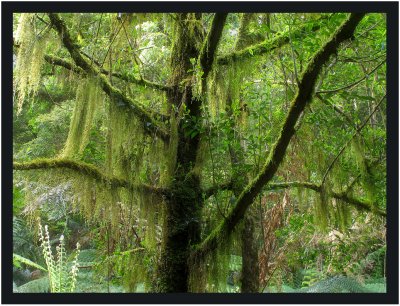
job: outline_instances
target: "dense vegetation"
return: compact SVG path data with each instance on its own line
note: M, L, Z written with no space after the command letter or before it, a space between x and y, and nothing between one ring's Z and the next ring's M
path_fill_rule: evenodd
M384 292L386 288L386 18L384 14L313 13L279 14L170 13L165 14L107 13L96 14L80 13L14 14L14 184L13 195L14 291L22 292Z

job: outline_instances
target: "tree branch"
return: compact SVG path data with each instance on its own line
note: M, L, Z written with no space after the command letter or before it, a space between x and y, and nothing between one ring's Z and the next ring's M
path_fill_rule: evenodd
M381 216L386 217L386 212L375 207L373 204L361 199L350 196L347 191L342 192L330 191L328 195L339 200L341 200L359 209L367 211ZM262 190L267 191L272 191L281 189L292 188L303 188L310 189L316 192L321 192L321 185L309 182L304 182L294 181L292 182L270 183ZM213 195L220 190L232 190L232 182L228 182L218 186L212 187L204 191L205 197L209 197ZM348 190L348 188L345 189Z
M69 52L76 65L83 69L87 74L97 76L100 82L100 84L105 93L109 95L112 100L118 102L122 102L131 108L131 109L139 118L142 122L145 131L150 134L154 133L159 136L165 141L169 139L169 135L165 128L155 119L155 115L149 110L143 108L143 106L139 105L122 93L122 91L111 85L111 84L105 75L103 75L101 71L86 60L79 51L78 46L74 43L64 22L56 13L48 13L52 25L58 33L64 45Z
M233 184L232 180L228 182L213 186L203 191L204 198L206 199L214 195L221 190L232 190Z
M341 149L332 161L325 173L322 180L323 185L325 181L327 176L332 169L335 163L346 148L350 143L361 131L366 125L372 116L386 98L386 94L385 94L378 103L373 110L370 115L366 118L361 126L360 125L350 139L343 145Z
M60 66L72 71L80 75L84 75L85 71L81 68L70 62L66 60L53 55L45 55L45 59L49 64ZM164 86L159 84L151 83L154 85L149 85L151 82L145 80L141 80L137 79L130 75L114 72L110 75L119 78L128 82L146 86L154 87L159 87L159 89L164 88ZM169 115L165 114L157 113L159 112L152 111L152 116L159 118L163 121L167 121L169 119ZM99 71L105 75L109 75L109 71L103 68ZM165 90L167 90L168 86L165 86ZM138 105L140 104L135 104Z
M48 169L67 168L78 172L89 177L93 178L98 181L112 187L121 187L133 190L141 190L145 192L150 192L160 194L167 194L167 190L162 188L156 187L151 186L146 184L135 185L126 180L125 179L113 176L109 176L96 167L90 164L79 161L72 160L68 159L38 159L33 161L25 162L13 162L13 170L27 170Z
M322 94L335 93L344 90L349 89L355 86L361 82L366 79L373 73L381 66L386 63L386 59L380 63L368 73L366 74L360 79L352 83L339 88L328 90L321 90L316 92L316 94Z
M112 76L133 84L139 85L163 91L167 91L171 89L169 86L153 82L143 78L142 77L139 79L130 74L126 74L118 72L112 72L111 75ZM100 70L100 72L108 76L110 75L110 72L102 67L100 63L92 57L87 54L83 52L80 53L87 58L97 66Z
M353 197L349 195L346 191L342 192L328 191L328 195L339 200L341 200L351 205L356 207L358 209L367 211L380 216L386 217L386 212L377 208L371 203L364 200ZM299 182L293 181L295 182L271 183L266 186L267 190L283 189L288 188L305 188L313 190L316 192L321 192L321 185L313 183L307 182Z
M212 65L214 61L216 50L221 37L223 28L228 14L226 13L216 13L211 25L211 28L202 47L199 57L199 61L203 71L204 72L203 77L205 79L207 78L208 74L211 70Z
M321 102L330 107L331 107L344 118L345 118L348 124L355 129L357 129L357 127L351 118L347 114L334 104L326 100L317 92L315 95Z
M243 217L248 208L265 185L272 179L284 157L289 143L295 132L295 126L299 117L306 106L311 100L316 81L322 67L328 60L331 55L335 53L340 43L352 37L356 27L365 14L363 13L354 13L340 26L328 42L315 54L305 70L300 80L298 92L291 105L289 112L281 129L280 135L275 143L263 168L257 177L251 182L247 186L238 198L236 204L227 217L217 227L202 243L198 245L194 253L201 257L210 251L216 248L219 242L228 236Z
M44 57L44 58L49 64L63 67L76 73L80 75L82 75L86 72L84 70L70 62L59 57L52 55L47 55L47 53Z
M238 62L256 56L262 55L268 53L273 50L281 47L290 42L290 35L292 39L297 38L299 39L305 37L307 34L306 30L307 26L306 24L297 29L297 30L291 32L289 31L278 34L272 39L267 39L260 43L253 45L247 47L239 51L235 51L229 54L224 55L217 58L217 63L220 65L226 65L232 62ZM318 31L322 26L318 23L312 26L311 31ZM321 20L326 19L326 17L322 17Z

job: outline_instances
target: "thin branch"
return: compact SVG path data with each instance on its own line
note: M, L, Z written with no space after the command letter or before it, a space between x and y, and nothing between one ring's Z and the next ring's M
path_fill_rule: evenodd
M381 216L386 217L386 212L377 208L371 203L365 200L356 198L349 195L349 186L344 192L328 191L328 195L339 200L341 200L357 208L358 209L367 211ZM294 181L295 182L272 183L266 186L266 190L272 190L290 188L305 188L310 189L316 192L321 192L322 190L321 185L309 182L298 182Z
M167 91L171 88L165 85L152 82L145 79L138 79L134 77L134 76L130 74L126 74L118 72L113 72L110 76L116 77L122 80L130 83L163 91ZM45 55L45 60L49 63L54 65L61 66L65 68L73 71L79 74L83 74L85 71L79 67L68 61L53 55ZM110 75L110 72L106 69L99 67L100 72L105 75ZM92 58L85 54L82 54L87 57L92 61ZM98 67L98 62L97 64L95 60L94 62Z
M97 76L100 82L100 84L105 93L110 96L111 100L119 103L121 102L130 107L132 110L142 122L145 131L150 134L156 134L165 141L169 140L169 135L166 129L154 118L156 117L154 113L148 109L144 109L144 107L135 103L132 99L128 97L110 83L106 76L101 73L98 68L92 66L90 62L83 57L75 43L74 43L64 22L56 13L49 13L49 15L52 25L58 33L64 45L68 50L76 65L83 69L87 74Z
M50 169L67 168L78 172L82 174L95 179L95 180L110 186L113 187L120 187L129 189L134 190L142 190L142 191L160 194L167 194L167 190L162 188L156 187L151 186L146 184L135 185L126 180L125 179L113 176L109 176L96 167L90 164L79 161L67 159L38 159L33 161L25 162L13 162L13 170L27 170Z
M211 25L211 28L202 47L199 57L199 61L201 66L204 73L202 77L205 79L207 78L208 74L211 70L212 65L214 61L216 50L221 37L223 28L228 14L226 13L216 13Z
M336 105L332 104L321 96L320 94L316 93L316 97L323 103L328 106L331 107L338 113L345 118L348 124L352 127L356 129L357 129L357 127L354 123L352 119L344 112L338 107Z
M47 53L44 57L44 58L49 64L63 67L76 73L80 75L86 74L85 73L85 71L81 68L72 63L71 62L56 56L52 55L47 55Z
M355 86L361 82L366 79L381 66L385 63L386 63L386 59L380 63L373 69L362 78L352 83L342 87L336 89L328 90L321 90L316 92L316 94L322 94L335 93L344 90L349 89Z
M365 14L363 13L354 13L341 25L328 42L317 51L305 70L300 81L298 92L292 103L289 112L281 129L280 135L275 143L263 168L256 178L248 184L239 197L234 208L230 212L226 220L222 221L206 238L206 239L197 246L193 254L201 257L218 246L220 239L224 240L233 230L243 217L246 211L263 188L272 179L284 157L290 141L295 132L295 126L301 114L306 106L311 100L316 81L322 67L328 60L331 55L336 53L337 49L342 42L352 37L356 27Z
M111 75L118 78L122 80L130 83L163 91L167 91L172 88L168 86L163 84L156 83L145 79L139 79L130 74L123 73L117 72L113 72ZM46 54L44 57L46 61L50 64L63 67L76 73L82 75L85 73L85 70L79 67L67 60L61 58L54 55ZM87 54L83 52L81 52L83 56L87 57L91 62L96 64L101 73L105 75L110 75L109 71L105 69L100 67L100 63ZM15 42L15 39L13 39L13 46L19 49L19 44Z
M338 153L332 161L325 173L322 180L323 185L325 181L327 176L332 169L335 163L346 148L356 135L360 133L363 128L365 127L369 120L379 107L385 99L386 98L386 94L385 94L378 103L370 114L365 120L361 126L360 125L350 139L346 142Z
M100 18L99 23L97 29L96 35L94 40L93 44L96 44L98 38L101 22L103 17L103 13L102 12ZM91 64L93 63L95 48L93 48L91 63Z
M356 198L349 195L352 185L356 182L360 175L355 178L343 192L331 191L327 193L332 197L343 201L359 209L365 210L381 216L386 216L386 212L375 208L373 204L361 199ZM277 190L289 188L303 188L310 189L316 192L321 192L321 184L311 183L312 182L291 181L293 182L270 183L264 187L263 191L269 191L271 192ZM232 182L228 182L217 186L214 186L204 191L205 197L209 197L221 190L232 190Z
M219 185L214 185L211 187L203 191L204 198L206 199L218 193L219 191L224 190L232 190L233 186L233 185L232 181L224 183L223 183Z
M386 212L377 208L373 204L351 196L343 192L344 193L332 193L333 197L337 199L341 200L358 208L359 209L363 210L385 217L387 216Z

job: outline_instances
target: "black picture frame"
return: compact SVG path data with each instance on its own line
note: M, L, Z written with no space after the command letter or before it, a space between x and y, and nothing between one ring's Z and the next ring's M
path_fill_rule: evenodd
M210 304L223 303L236 304L240 303L269 304L295 304L299 303L316 304L331 303L362 304L399 304L399 290L398 273L399 269L398 218L399 214L398 181L398 141L399 137L398 104L398 66L399 6L398 2L366 2L362 1L346 2L219 2L110 2L10 2L2 1L2 105L1 109L2 129L1 133L2 153L1 163L2 169L2 230L1 234L2 256L2 303L11 304L44 304L59 303L132 304L136 303L145 304ZM387 205L387 293L327 294L281 294L199 294L185 293L163 294L143 293L121 294L94 293L86 294L29 294L13 293L12 280L12 162L13 157L12 138L13 117L12 108L12 56L13 52L12 21L13 12L108 12L118 12L237 12L381 12L387 14L387 201L391 205Z

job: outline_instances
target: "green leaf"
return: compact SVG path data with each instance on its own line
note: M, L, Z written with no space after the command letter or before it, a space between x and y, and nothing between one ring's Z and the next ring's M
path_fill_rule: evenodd
M20 263L22 263L35 268L45 271L47 271L45 268L38 264L37 264L30 260L17 254L13 253L13 264L18 267L20 267Z
M199 131L197 130L193 130L190 134L190 138L192 138L193 139L198 133L199 135Z

